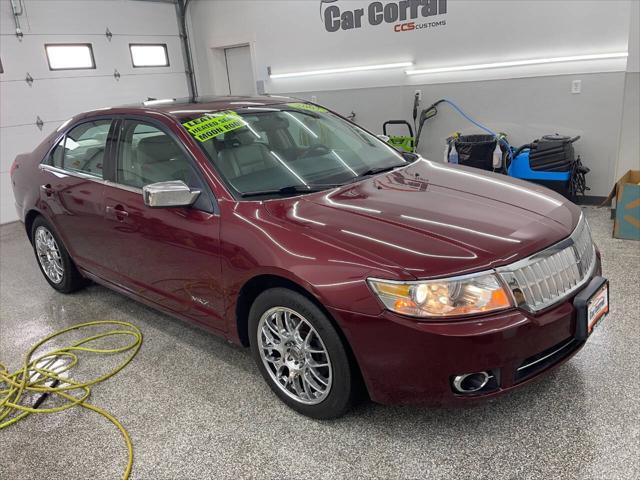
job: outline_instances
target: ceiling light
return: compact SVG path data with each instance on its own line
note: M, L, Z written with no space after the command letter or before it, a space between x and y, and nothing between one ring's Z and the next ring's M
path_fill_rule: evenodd
M384 64L361 66L316 70L296 72L273 74L270 73L270 78L274 79L277 78L285 78L306 76L319 75L338 73L344 73L377 70L407 67L413 66L413 62L399 62L401 63Z
M478 70L532 65L567 62L597 60L620 58L626 58L629 52L617 52L615 53L580 55L559 57L555 57L513 61L468 65L447 67L423 69L406 70L405 74L410 75L429 74L449 72Z

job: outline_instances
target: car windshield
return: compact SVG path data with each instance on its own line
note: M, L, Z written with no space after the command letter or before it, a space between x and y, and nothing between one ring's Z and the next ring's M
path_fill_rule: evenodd
M196 140L219 172L240 197L267 195L273 196L306 193L352 182L363 177L404 165L406 161L400 153L381 140L323 108L307 103L292 103L268 107L248 107L233 111L214 112L183 119L182 124Z

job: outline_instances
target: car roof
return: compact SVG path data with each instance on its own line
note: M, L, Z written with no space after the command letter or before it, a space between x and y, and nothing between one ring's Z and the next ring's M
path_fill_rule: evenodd
M194 114L227 110L234 110L242 108L274 105L286 103L294 101L301 101L290 97L278 96L268 96L205 96L194 99L189 98L175 99L150 99L146 101L134 104L125 105L118 107L114 107L113 110L138 110L142 112L156 111L171 115L179 119L187 117L193 117ZM91 113L100 113L104 114L105 108Z

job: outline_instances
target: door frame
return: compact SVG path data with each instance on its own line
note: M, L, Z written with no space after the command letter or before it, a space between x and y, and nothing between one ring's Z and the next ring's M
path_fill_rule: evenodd
M161 131L174 141L188 160L191 167L200 180L203 186L203 191L200 193L209 197L212 207L212 211L207 213L217 216L221 215L217 199L198 162L184 144L166 124L160 120L142 115L130 114L116 114L118 123L117 130L114 134L112 150L108 166L110 177L107 185L143 195L143 189L119 183L117 177L117 164L120 152L124 126L127 121L134 121L148 124L156 128Z
M212 39L209 45L209 75L214 95L228 95L229 89L228 71L226 65L226 60L225 49L230 48L248 46L250 51L251 67L253 75L254 85L254 93L257 93L257 83L260 79L257 73L256 66L255 44L256 44L255 36L249 35L231 35L233 36L218 37Z
M251 48L249 44L242 44L244 45L229 46L222 49L224 55L225 61L225 67L226 71L229 95L234 95L231 91L230 77L228 60L227 51L230 50L240 48L249 48L250 61L251 65L250 65L252 73L252 82L253 90L250 94L255 95L257 92L255 76L255 70L253 64L253 60L251 57Z

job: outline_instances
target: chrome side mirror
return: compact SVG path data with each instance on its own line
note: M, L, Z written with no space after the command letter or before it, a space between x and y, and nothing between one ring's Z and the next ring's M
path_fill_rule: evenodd
M167 181L163 182L159 182L147 185L143 187L143 197L145 205L152 208L173 207L183 207L192 205L201 193L197 190L192 190L182 181Z
M375 136L384 142L387 144L390 138L389 136L381 134L379 134Z

